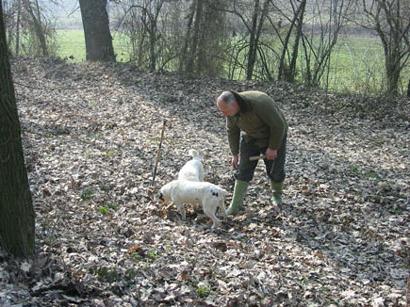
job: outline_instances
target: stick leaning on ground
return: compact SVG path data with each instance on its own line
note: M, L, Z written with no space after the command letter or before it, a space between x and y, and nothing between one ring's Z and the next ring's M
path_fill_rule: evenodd
M160 159L162 144L164 136L164 134L166 123L167 122L164 118L163 123L163 125L161 133L160 141L159 146L156 157L155 165L153 171L153 176L151 184L154 185L157 171L157 167Z

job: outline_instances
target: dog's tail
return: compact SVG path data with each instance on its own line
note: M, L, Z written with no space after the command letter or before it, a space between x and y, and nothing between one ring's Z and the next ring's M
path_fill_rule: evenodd
M198 151L193 149L190 149L188 153L189 153L190 156L194 159L202 160L202 158Z

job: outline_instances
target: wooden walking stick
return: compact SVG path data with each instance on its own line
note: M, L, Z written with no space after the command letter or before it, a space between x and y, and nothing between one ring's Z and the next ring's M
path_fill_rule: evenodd
M153 174L152 183L150 184L154 185L157 171L157 167L160 159L162 144L164 136L164 134L166 123L167 122L164 118L163 123L163 125L161 133L160 141L159 146L156 157L155 165L153 170Z

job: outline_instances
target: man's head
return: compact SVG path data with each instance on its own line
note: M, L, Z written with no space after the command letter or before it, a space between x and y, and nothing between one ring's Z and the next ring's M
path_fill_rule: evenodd
M219 111L221 111L224 115L225 116L233 116L237 114L240 110L240 108L238 102L232 92L228 91L224 91L216 100L216 104Z

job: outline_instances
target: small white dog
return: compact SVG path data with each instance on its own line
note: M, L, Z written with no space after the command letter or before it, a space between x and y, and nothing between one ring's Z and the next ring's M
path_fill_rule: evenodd
M202 159L198 152L196 150L190 149L188 154L193 158L184 164L184 165L180 170L178 174L178 180L200 181L204 181L204 169L201 161Z
M203 212L213 221L212 229L221 224L221 221L216 216L216 212L217 208L220 208L226 218L225 198L228 193L227 191L218 186L208 182L201 182L185 180L174 180L161 187L159 194L159 199L167 204L167 203L171 203L175 204L184 221L186 218L186 213L183 203L195 204L194 205L198 204L202 205Z

